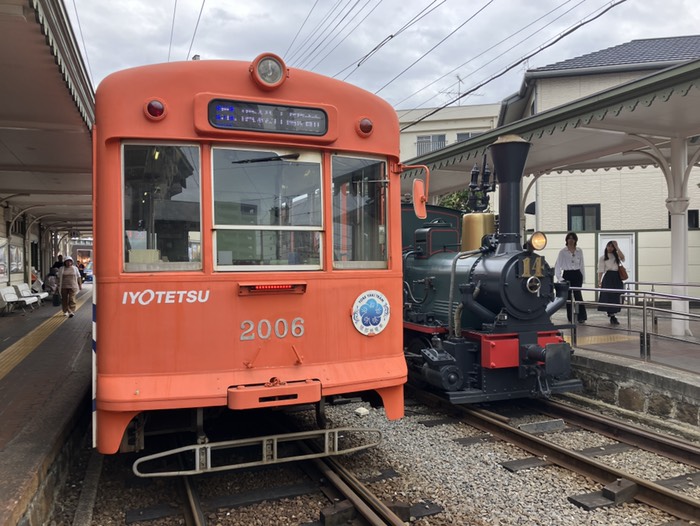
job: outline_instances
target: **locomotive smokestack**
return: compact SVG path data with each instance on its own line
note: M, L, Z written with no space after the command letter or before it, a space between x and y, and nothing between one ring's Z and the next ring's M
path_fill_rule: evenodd
M520 240L520 219L521 185L525 163L531 143L516 135L506 135L501 137L490 146L495 175L499 185L499 253L513 245L518 251L523 247Z

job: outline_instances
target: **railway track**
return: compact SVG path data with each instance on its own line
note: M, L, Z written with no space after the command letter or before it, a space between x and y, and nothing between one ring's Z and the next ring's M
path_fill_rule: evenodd
M668 486L683 486L683 478L690 486L700 484L700 476L697 472L663 482L649 480L618 469L602 461L590 452L572 451L547 439L546 433L529 432L512 425L509 419L484 410L450 404L440 397L425 392L411 392L411 396L425 404L436 404L450 413L459 415L466 423L499 439L515 445L538 458L540 462L530 462L527 467L551 463L588 477L605 486L602 492L604 497L616 503L624 499L632 498L681 519L698 522L700 518L700 500L688 496ZM559 418L571 425L599 433L618 441L696 468L700 466L700 448L696 445L640 428L633 425L559 403L541 403L538 412Z
M381 446L356 455L338 457L330 462L311 460L191 477L196 486L186 498L177 477L140 479L127 468L131 461L122 457L104 457L104 480L97 494L94 523L115 522L148 526L169 526L189 508L187 524L253 525L263 517L270 524L314 525L352 520L357 524L389 524L444 525L460 523L492 525L494 516L504 524L564 524L578 526L601 524L614 519L615 523L664 524L675 518L696 521L700 491L697 446L661 435L659 446L655 433L604 417L559 404L493 404L487 409L466 409L447 404L436 410L437 401L413 393L405 421L382 428L386 438ZM613 499L632 497L640 503L589 509L574 500L582 495L593 495L607 485ZM331 414L336 423L356 423L371 429L384 422L381 412L358 419L345 408L338 408ZM685 494L675 486L696 485ZM662 479L677 477L670 485ZM673 460L657 459L658 453ZM548 432L548 424L559 423ZM550 520L546 510L554 510Z
M329 506L335 507L326 512L327 517L337 515L341 521L346 517L351 517L355 524L361 524L369 526L403 526L409 517L401 517L388 506L353 474L332 458L320 458L301 462L304 471L314 480L318 482L318 492L323 493L329 499ZM183 476L178 478L182 485L183 502L181 507L187 526L207 526L206 512L207 505L200 496L195 476ZM260 492L260 500L264 501L267 493Z

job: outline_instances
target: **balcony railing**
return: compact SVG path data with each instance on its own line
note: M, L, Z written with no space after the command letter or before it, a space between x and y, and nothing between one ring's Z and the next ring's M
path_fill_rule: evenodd
M441 141L421 142L417 142L417 155L420 156L445 147L447 145L447 141L443 140Z

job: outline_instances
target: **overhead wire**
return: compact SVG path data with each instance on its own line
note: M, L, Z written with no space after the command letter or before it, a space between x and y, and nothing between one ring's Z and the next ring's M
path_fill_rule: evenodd
M342 13L342 17L336 19L335 25L329 25L324 29L324 33L327 33L316 45L313 49L309 50L303 58L298 62L298 67L304 67L315 55L318 49L329 37L331 38L330 43L336 38L338 26L354 11L361 0L355 0L346 12ZM351 21L355 18L353 17L350 21Z
M545 50L582 27L594 21L615 7L627 1L628 0L618 0L612 3L595 16L587 20L582 20L576 25L571 27L558 36L554 38L534 51L512 63L501 71L475 86L463 94L443 105L428 112L416 120L401 128L400 131L404 131L409 128L419 123L479 89L485 85L502 76L509 71Z
M495 1L496 0L488 0L486 4L484 5L441 40L425 53L393 78L376 91L373 93L377 94L390 85L404 74L410 69L441 45L469 22Z
M548 16L573 0L568 0L551 10L537 19L522 27L522 28L471 58L465 62L426 85L393 105L398 106L407 100L424 90L478 58L502 44ZM579 2L535 31L502 52L488 62L491 63L500 58L510 51L529 39L534 35L552 24L584 3L589 0L580 0ZM488 65L484 64L467 75L461 78L461 82L470 77ZM436 94L420 103L414 109L425 107L425 105L437 96ZM452 83L448 88L454 87L456 83ZM404 110L407 112L413 110Z
M302 23L299 29L295 35L292 41L283 55L284 59L296 41L296 40L309 19L311 15L319 1L320 0L316 0L311 8L307 14L306 18Z
M174 31L175 20L177 5L177 0L175 0L174 5L172 20L171 29L170 40L168 54L168 58L167 62L170 62L170 58L171 54L172 46Z
M313 70L317 67L341 44L351 35L353 34L355 29L361 25L381 4L383 0L379 0L374 3L374 7L350 30L346 33L344 37L319 60L309 67ZM340 30L337 35L320 50L315 54L317 56L330 45L332 41L340 35L355 18L360 15L365 8L372 0L366 0L365 4L362 7Z
M194 31L189 48L186 55L185 60L189 60L190 59L190 55L193 45L197 32L198 28L202 15L206 0L202 0L202 2L197 20L194 30Z
M89 60L87 48L85 43L84 36L81 25L79 16L78 11L75 0L73 0L73 5L76 17L79 32L82 44L86 62L91 83L94 85L94 79Z
M435 10L444 4L447 0L442 0L437 6L430 8L439 0L433 0L428 6L424 8L396 32L386 37L370 51L358 59L353 61L347 66L332 76L337 77L357 63L355 69L346 75L342 80L346 80L360 67L390 41L398 36L410 27Z
M330 9L310 31L309 33L297 48L292 52L286 62L290 64L300 56L302 56L310 41L315 42L314 36L318 37L319 28L323 27L326 22L341 5L343 0L337 0Z

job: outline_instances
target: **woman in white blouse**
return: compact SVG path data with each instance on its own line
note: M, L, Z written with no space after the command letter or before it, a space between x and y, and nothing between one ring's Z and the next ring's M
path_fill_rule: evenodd
M619 275L619 267L625 260L624 255L618 246L617 242L613 240L608 242L605 249L604 254L600 256L598 263L598 282L600 288L609 289L624 289L624 285ZM611 325L620 325L615 315L622 309L613 305L620 305L621 293L605 291L600 293L599 302L612 305L605 305L598 307L599 311L607 312Z
M585 268L583 254L582 250L577 247L578 236L573 232L569 232L565 238L566 245L559 253L555 266L555 275L559 281L568 281L571 287L582 287L585 277ZM586 306L582 304L583 298L580 290L569 291L569 300L566 305L568 322L572 322L572 294L577 303L577 319L579 323L584 323L587 318Z

